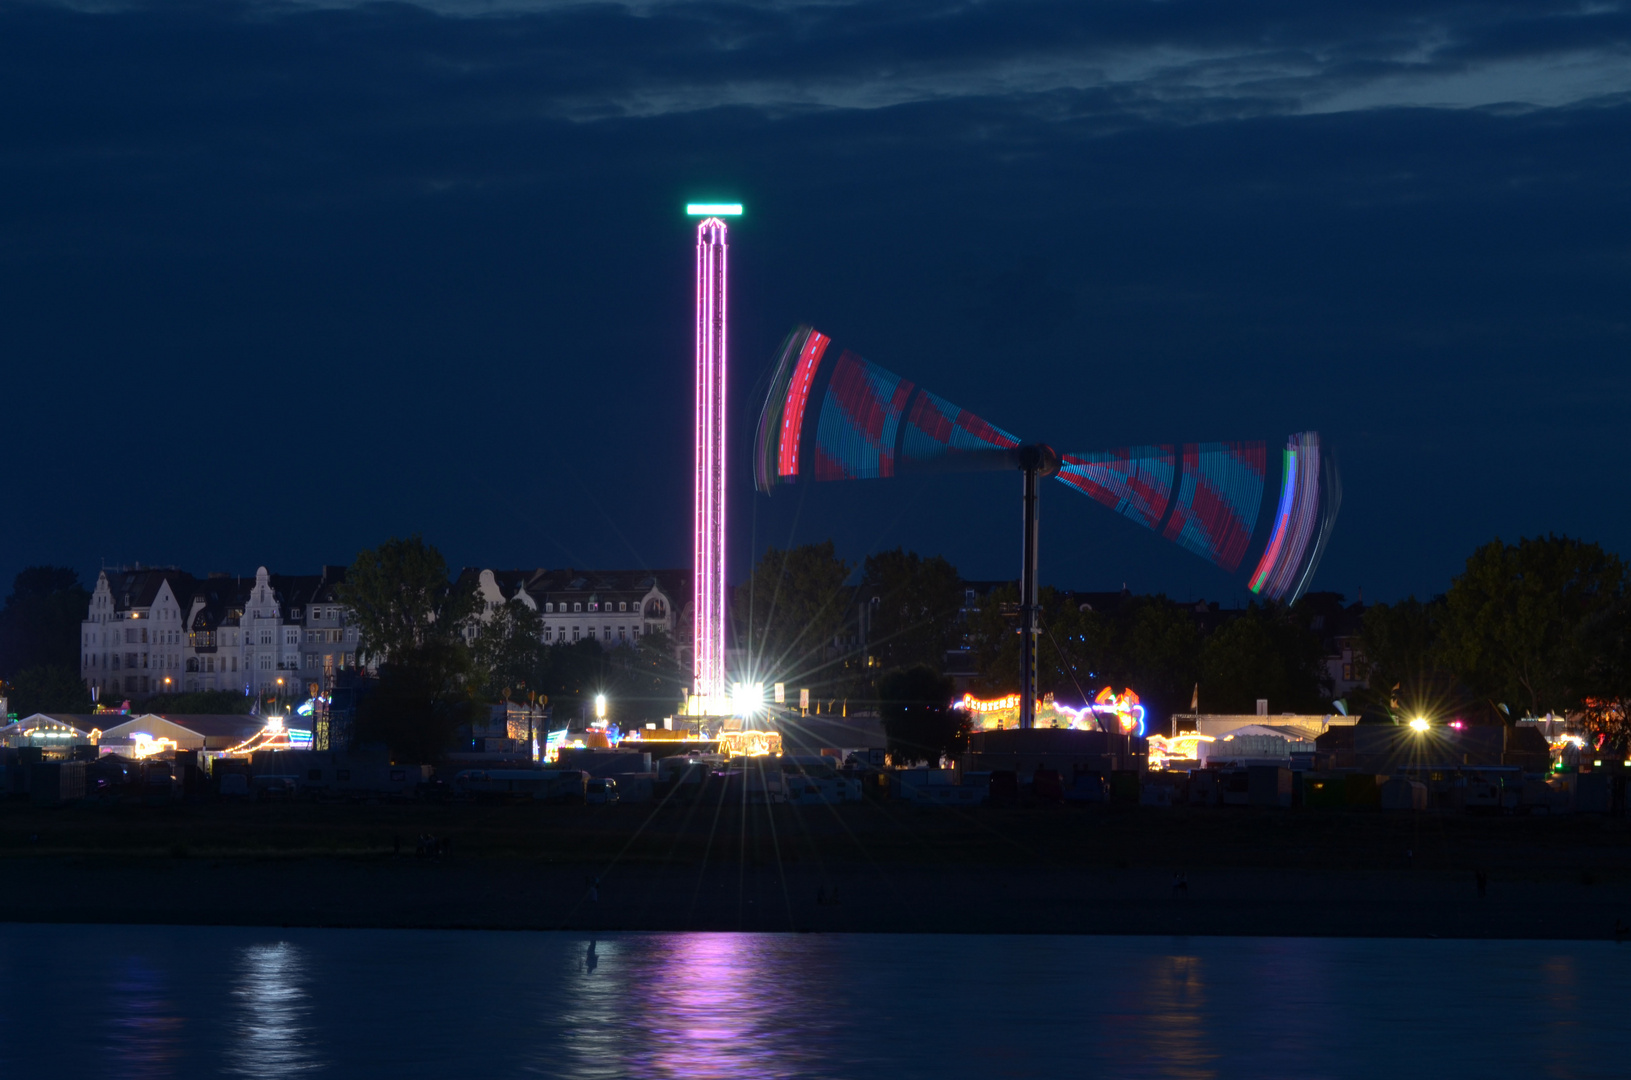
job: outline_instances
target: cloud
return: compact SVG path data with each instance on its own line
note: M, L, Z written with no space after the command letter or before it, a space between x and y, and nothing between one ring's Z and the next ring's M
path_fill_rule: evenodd
M1348 111L1384 106L1475 107L1501 105L1553 107L1631 91L1631 18L1623 4L1491 3L1317 3L1269 0L1222 5L1206 0L1125 0L1087 5L1075 0L946 4L915 0L752 4L725 2L572 3L525 0L426 0L420 4L246 2L205 7L77 7L79 17L174 28L268 43L305 43L313 62L366 50L365 73L383 62L452 87L475 84L512 93L514 106L581 121L746 107L770 111L880 108L931 101L1095 91L1116 113L1146 119L1187 120L1284 113Z
M1623 8L1540 4L1034 3L297 4L216 1L116 6L0 5L0 292L17 400L59 403L13 416L14 458L0 479L35 519L0 547L0 566L108 554L202 566L334 562L394 531L438 528L457 562L591 561L635 536L650 564L683 564L686 505L689 235L677 207L693 194L733 194L750 205L733 252L742 424L752 424L751 382L791 323L805 319L1004 426L1082 448L1161 438L1250 437L1317 425L1345 450L1351 506L1325 567L1339 586L1437 590L1469 547L1502 529L1624 535L1627 512L1611 500L1631 283L1631 228L1622 191L1631 156ZM943 551L977 577L1011 572L1010 534L970 509L978 488L923 495L903 525L897 489L821 491L739 507L732 521L782 541L837 536L851 557L880 542ZM1061 498L1054 533L1083 542L1064 584L1216 588L1212 574ZM1422 559L1396 545L1397 521L1412 520ZM258 484L291 513L269 527ZM109 430L145 424L138 454ZM277 437L242 439L246 415ZM294 507L323 507L315 529ZM1429 442L1450 458L1422 463Z

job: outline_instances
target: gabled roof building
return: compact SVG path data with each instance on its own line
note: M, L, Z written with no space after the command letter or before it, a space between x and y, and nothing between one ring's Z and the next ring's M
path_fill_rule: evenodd
M278 690L296 696L331 687L337 672L356 665L357 633L334 593L344 576L344 567L325 567L319 575L274 575L261 566L252 579L215 573L200 579L174 568L134 567L101 572L82 626L82 677L100 701L124 694L227 690L253 694Z

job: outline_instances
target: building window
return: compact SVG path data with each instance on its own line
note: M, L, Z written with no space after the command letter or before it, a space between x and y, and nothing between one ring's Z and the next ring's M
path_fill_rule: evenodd
M626 635L626 628L622 626L618 626L618 638L619 642L627 640Z
M1344 681L1353 681L1353 667L1352 663L1345 663L1343 666L1343 672L1342 677Z
M205 658L205 671L212 674L215 670L215 657L211 656Z
M578 642L580 635L580 628L575 625L572 629L572 642Z
M297 645L299 642L299 632L295 629L288 629L285 634L285 645Z
M552 641L553 635L553 629L547 626L544 628L543 639L546 643Z
M574 603L573 610L581 612L582 610L582 603L578 602Z

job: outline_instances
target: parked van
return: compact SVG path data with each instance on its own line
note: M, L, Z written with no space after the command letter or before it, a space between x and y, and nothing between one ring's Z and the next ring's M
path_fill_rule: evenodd
M617 783L614 779L593 777L586 782L585 800L588 804L599 805L616 804L619 800Z
M585 786L586 774L579 770L504 769L470 769L455 774L453 787L457 793L488 801L516 801L529 800L568 802L583 802L586 796Z

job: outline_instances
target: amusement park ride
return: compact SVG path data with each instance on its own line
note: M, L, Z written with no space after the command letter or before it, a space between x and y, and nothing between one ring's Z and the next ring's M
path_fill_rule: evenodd
M1023 440L845 348L811 326L798 326L783 343L758 425L753 454L756 488L765 495L788 483L887 478L919 473L1017 470L1022 478L1022 535L1020 588L1021 682L1014 704L1014 727L1037 727L1039 709L1050 714L1054 725L1144 735L1143 708L1129 689L1118 696L1108 689L1078 711L1039 698L1037 691L1039 482L1052 477L1231 573L1248 566L1245 585L1262 598L1292 602L1305 591L1329 537L1341 497L1336 463L1316 432L1297 432L1273 449L1263 441L1151 444L1063 455L1048 444ZM745 751L764 752L763 740L751 738L754 709L742 710L726 691L726 529L727 219L742 214L738 203L694 203L686 213L699 218L696 245L693 672L684 714L700 726L712 721L723 733L738 732ZM987 721L1006 709L981 713Z
M1263 598L1292 602L1304 592L1327 542L1341 498L1335 462L1315 431L1294 433L1274 452L1262 441L1155 444L1063 455L1045 443L1028 443L902 377L869 362L812 327L800 325L784 341L760 419L754 453L756 487L765 494L790 483L886 478L922 473L1016 470L1022 474L1022 546L1020 598L1021 678L1015 718L1017 728L1037 727L1038 580L1038 512L1040 480L1053 477L1119 514L1232 573L1248 565L1247 588ZM1098 717L1097 728L1131 733L1120 719L1114 729ZM1103 694L1083 712L1105 705ZM1079 713L1066 726L1083 726Z

